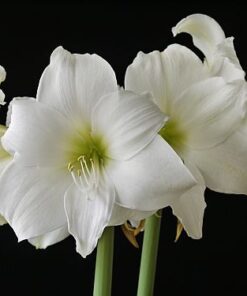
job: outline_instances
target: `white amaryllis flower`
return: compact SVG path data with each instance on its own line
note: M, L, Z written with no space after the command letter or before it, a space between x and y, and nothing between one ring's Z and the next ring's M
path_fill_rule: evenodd
M247 185L246 156L239 157L238 151L246 151L245 140L229 143L225 151L225 144L233 133L237 130L242 123L245 113L243 98L244 94L243 80L236 80L228 85L222 77L214 77L202 63L200 59L188 48L175 44L170 46L163 52L155 51L148 54L139 53L133 63L128 67L125 78L125 88L139 93L147 91L152 93L155 102L162 112L168 115L169 119L159 133L176 151L197 180L199 184L184 194L171 205L174 213L183 224L188 234L194 238L199 238L202 234L203 213L205 208L204 195L205 186L215 190L226 192L247 193Z
M2 139L3 146L14 155L14 159L0 179L0 211L15 231L19 239L34 239L33 244L40 244L40 236L53 233L45 243L50 244L55 232L67 235L67 229L76 238L77 250L84 257L93 250L105 227L109 225L121 224L128 219L138 220L167 205L184 191L195 184L193 177L173 150L157 134L167 119L152 102L148 94L136 95L131 92L119 91L114 72L108 63L97 55L84 55L72 54L60 47L52 53L50 64L45 70L41 78L36 99L17 99L13 101L10 127Z
M233 37L225 37L225 33L217 22L212 18L206 15L198 14L193 14L181 20L172 30L174 35L184 32L192 35L194 45L198 47L203 53L205 57L204 65L206 69L210 74L222 77L225 81L230 82L238 80L237 86L242 80L244 92L243 97L247 98L245 74L239 62L233 43ZM207 158L203 157L199 151L193 155L193 156L203 168L204 177L209 185L212 189L226 193L242 193L246 194L246 186L245 181L247 177L246 171L247 163L246 153L247 149L247 117L243 122L229 138L220 145L208 151ZM213 165L217 162L217 166ZM211 166L214 170L210 169Z
M6 76L6 72L4 68L0 65L0 84L5 80ZM2 90L0 88L0 105L4 105L6 103L4 102L5 96Z

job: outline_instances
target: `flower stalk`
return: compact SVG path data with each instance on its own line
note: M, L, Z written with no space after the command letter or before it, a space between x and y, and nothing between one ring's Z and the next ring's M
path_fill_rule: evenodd
M139 276L137 296L149 296L153 295L155 277L157 257L158 251L159 239L161 220L161 211L160 211L146 219L144 237L142 251L141 262Z
M94 285L94 289L93 296L111 296L112 278L113 257L114 249L114 227L106 227L104 232L98 243L97 250L96 263L95 272Z

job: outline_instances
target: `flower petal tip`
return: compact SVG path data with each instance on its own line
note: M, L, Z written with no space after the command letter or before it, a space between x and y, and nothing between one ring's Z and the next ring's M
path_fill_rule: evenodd
M4 68L0 65L0 83L4 81L6 78L6 72Z
M70 52L65 49L61 46L57 46L59 47L55 48L50 57L50 61L51 63L57 61L57 60L62 58L63 57L68 54L70 54Z
M180 33L178 30L177 26L173 26L175 27L172 27L171 32L172 30L173 37L177 37L175 36Z
M85 258L86 260L86 257L92 252L86 251L82 248L79 246L78 247L78 243L76 243L76 252L82 256L84 260Z

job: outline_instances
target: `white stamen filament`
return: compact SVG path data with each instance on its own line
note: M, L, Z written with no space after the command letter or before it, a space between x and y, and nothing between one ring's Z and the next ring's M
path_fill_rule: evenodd
M87 163L87 161L84 155L80 156L77 160L80 164L80 167L81 168L77 169L77 175L75 172L75 165L76 161L74 162L70 162L68 165L68 169L70 172L72 176L74 183L79 187L81 191L86 192L93 189L98 187L99 176L99 172L96 169L95 163L93 159L91 157L90 160L90 165L91 163L90 170Z
M89 181L87 177L86 171L85 171L83 163L81 159L82 159L81 155L78 159L78 161L79 161L81 166L81 170L85 179L87 185L89 185ZM88 174L89 178L90 176L90 171Z
M92 172L93 174L93 179L96 186L97 183L97 176L95 168L93 159L91 157L90 159Z
M87 162L85 159L85 156L83 156L82 159L85 166L86 170L88 174L89 175L90 175L90 171L88 167Z

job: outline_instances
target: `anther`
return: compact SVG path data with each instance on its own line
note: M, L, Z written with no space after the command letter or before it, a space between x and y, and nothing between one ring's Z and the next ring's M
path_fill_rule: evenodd
M77 160L80 161L84 158L83 157L82 155L78 157Z
M68 169L71 173L73 171L74 167L71 162L68 164Z

